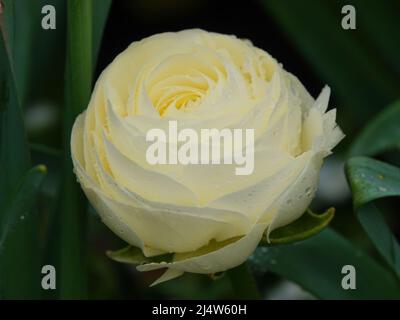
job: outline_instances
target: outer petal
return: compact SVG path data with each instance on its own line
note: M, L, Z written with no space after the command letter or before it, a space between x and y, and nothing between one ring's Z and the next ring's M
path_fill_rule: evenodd
M163 282L165 282L176 278L184 274L184 272L179 270L173 269L167 269L167 270L164 274L151 284L151 286L154 286Z
M281 195L285 191L289 185L293 184L306 164L309 154L303 154L295 159L291 159L291 161L283 162L282 166L270 167L274 169L269 176L250 186L236 192L228 194L210 203L210 206L221 209L232 210L237 210L247 215L253 222L257 222L262 214L270 211L271 206ZM265 219L263 222L267 222Z
M75 171L81 183L83 189L86 195L101 217L104 222L119 236L129 243L138 247L144 250L144 244L135 232L125 223L121 220L116 212L113 212L105 207L105 205L97 195L95 192L87 188L88 185L96 187L96 182L87 174L83 168L83 161L84 157L83 152L83 136L84 118L85 114L82 114L77 117L72 130L71 143L71 151L73 163L74 163Z
M251 254L257 246L262 237L264 231L267 225L265 224L256 224L248 234L239 239L216 250L195 256L196 252L180 260L169 263L164 262L158 263L151 263L137 266L137 271L149 271L163 268L167 268L185 272L199 273L206 274L224 271L239 265L245 261Z
M313 198L315 193L319 175L320 168L322 164L323 155L320 152L315 154L310 154L304 168L297 178L278 199L267 214L262 217L261 221L270 220L270 215L273 214L272 221L268 228L268 234L275 229L288 224L299 218L306 210Z

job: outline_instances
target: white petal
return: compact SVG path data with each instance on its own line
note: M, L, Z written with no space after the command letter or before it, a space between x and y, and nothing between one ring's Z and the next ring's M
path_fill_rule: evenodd
M112 172L116 180L130 190L138 194L147 199L154 201L184 205L193 205L197 203L196 197L188 188L176 181L166 176L153 171L151 171L141 167L126 157L106 138L104 138L105 149L108 161Z
M137 270L142 271L149 271L167 267L169 268L186 272L201 273L206 274L224 271L242 264L252 253L257 246L262 237L262 236L267 224L256 224L248 234L240 239L217 250L209 253L179 261L168 263L151 263L137 266Z
M274 230L282 226L289 224L299 218L306 210L313 198L314 197L318 181L320 169L322 164L322 153L313 154L309 152L304 168L295 180L289 185L287 189L272 206L272 211L274 215L271 223L268 228L268 235ZM270 220L268 214L262 218L261 221Z
M173 269L167 269L167 271L159 278L150 285L150 287L154 286L163 282L165 282L176 278L184 274L184 272L179 270Z

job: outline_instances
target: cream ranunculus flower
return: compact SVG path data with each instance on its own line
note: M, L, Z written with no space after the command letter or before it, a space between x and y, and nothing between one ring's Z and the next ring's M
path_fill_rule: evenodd
M88 107L75 121L71 141L72 155L75 171L85 193L106 225L132 246L140 248L146 257L174 253L172 260L158 263L153 262L137 266L140 271L169 268L159 281L171 279L185 272L212 273L226 270L244 262L257 246L264 233L288 224L301 216L314 196L322 160L342 138L343 134L335 122L336 110L327 111L330 90L327 86L315 101L296 77L285 71L279 63L266 52L236 37L198 30L186 30L180 32L158 34L134 43L118 56L103 72L97 82ZM234 165L151 165L146 160L147 141L146 134L150 129L161 128L167 131L169 120L177 120L179 128L244 128L253 128L255 135L253 175L235 175Z

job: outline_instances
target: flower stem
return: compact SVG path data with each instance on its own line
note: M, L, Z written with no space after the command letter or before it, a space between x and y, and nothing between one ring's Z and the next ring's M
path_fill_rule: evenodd
M247 263L243 263L243 264L235 268L228 271L227 274L230 279L236 298L243 299L260 299L262 298L255 281L253 276L248 268Z
M88 295L87 236L87 206L85 198L73 172L70 149L71 130L75 119L86 107L91 94L92 76L92 0L81 1L77 0L69 0L67 4L67 42L65 80L65 105L63 118L64 122L64 147L63 182L61 189L60 210L57 223L60 227L57 233L59 250L58 260L61 271L58 275L59 299L86 299Z

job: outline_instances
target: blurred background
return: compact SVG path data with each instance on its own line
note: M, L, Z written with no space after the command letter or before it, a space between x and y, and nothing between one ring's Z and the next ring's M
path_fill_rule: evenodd
M400 0L257 0L237 1L185 0L122 0L114 1L94 0L92 14L106 17L108 3L110 7L99 48L97 62L94 66L94 81L111 61L132 42L157 33L194 28L234 35L251 40L256 46L265 50L283 64L284 68L298 77L313 96L317 96L326 83L332 88L331 106L338 109L338 123L346 135L333 156L328 158L322 171L318 194L312 206L313 211L320 212L332 206L336 207L336 216L332 223L333 228L379 259L352 213L351 196L343 170L343 164L350 154L357 154L350 147L362 130L372 119L400 96ZM67 166L63 165L65 132L64 75L66 56L66 2L59 0L17 0L3 2L4 10L13 10L14 30L7 35L14 58L13 62L17 89L20 93L32 164L46 164L48 171L40 192L36 212L20 223L35 225L39 236L19 241L15 232L14 255L23 255L28 241L35 241L39 258L32 256L20 270L45 264L55 264L59 273L68 268L67 257L60 266L60 241L69 241L58 237L64 224L57 217L61 210L67 208L72 200L62 201ZM88 272L88 297L92 299L181 298L185 299L198 298L214 299L235 297L228 276L213 281L210 277L198 275L185 275L179 279L150 288L149 284L156 279L157 274L136 272L134 267L117 263L107 258L104 251L123 247L124 243L102 224L94 210L81 198L87 218L87 246L82 249ZM313 299L314 297L296 284L265 270L253 269L254 273L264 297L268 299ZM40 27L41 9L44 4L53 4L57 14L57 26L55 30L44 30ZM356 30L343 30L341 23L344 16L341 12L343 5L353 5L356 10ZM11 288L9 296L35 298L35 289L27 293L24 289L32 279L27 278ZM379 157L395 164L400 164L399 155L388 150ZM389 214L388 220L396 235L400 235L400 218ZM383 205L395 209L399 201L391 200ZM72 226L67 232L72 239L76 231ZM71 276L70 281L79 281L81 275ZM54 298L58 294L50 291L46 298ZM1 23L7 25L6 18ZM2 175L6 168L1 168Z

